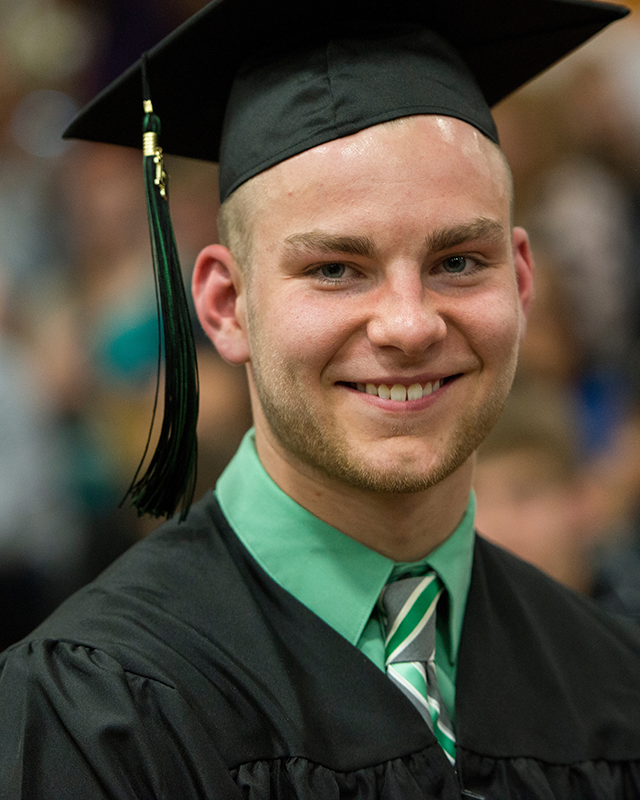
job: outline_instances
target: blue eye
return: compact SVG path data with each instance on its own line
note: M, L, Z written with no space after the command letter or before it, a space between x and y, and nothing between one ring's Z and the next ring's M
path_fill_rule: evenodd
M443 260L443 267L444 271L450 274L456 274L464 272L467 266L468 258L464 256L453 256Z
M312 267L305 274L314 280L317 285L324 285L325 288L344 288L351 287L362 275L360 271L348 263L339 262L325 262Z
M338 280L344 277L346 271L346 267L344 264L337 262L331 262L333 263L323 264L319 269L320 274L325 278L331 280Z
M343 288L351 285L360 275L357 269L348 263L336 261L338 262L325 262L312 267L305 274L314 279L317 284L323 285L328 288Z

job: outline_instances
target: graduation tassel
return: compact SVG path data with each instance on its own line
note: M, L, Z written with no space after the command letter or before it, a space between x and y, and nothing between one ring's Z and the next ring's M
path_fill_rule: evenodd
M181 507L180 521L185 518L194 495L196 476L197 446L196 433L199 391L195 343L174 234L170 217L167 189L167 177L163 165L162 149L159 145L160 123L151 103L146 66L146 56L142 58L143 100L143 166L159 322L160 349L156 394L149 436L141 462L125 497L130 497L140 515L171 516ZM145 472L140 477L151 443L158 405L163 348L164 352L164 412L158 443Z

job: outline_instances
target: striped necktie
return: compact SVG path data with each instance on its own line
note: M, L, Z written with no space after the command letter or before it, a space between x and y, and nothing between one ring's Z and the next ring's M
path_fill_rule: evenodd
M422 715L451 762L455 762L455 736L438 688L435 665L436 621L436 606L444 587L436 573L431 571L424 576L415 578L405 578L387 585L381 595L381 607L386 620L385 663L388 676L408 697Z

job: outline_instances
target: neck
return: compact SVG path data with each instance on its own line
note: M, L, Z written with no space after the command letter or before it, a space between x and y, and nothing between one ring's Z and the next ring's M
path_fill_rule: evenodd
M446 479L424 491L411 493L382 493L366 491L319 475L305 465L283 461L263 439L256 437L258 453L263 465L272 478L287 495L320 519L373 550L395 561L408 562L420 560L445 541L461 521L467 508L472 481L474 460L473 456Z

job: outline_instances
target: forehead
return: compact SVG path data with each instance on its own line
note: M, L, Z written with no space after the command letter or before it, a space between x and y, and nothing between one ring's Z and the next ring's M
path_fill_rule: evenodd
M341 219L392 212L399 206L410 207L429 215L460 212L486 212L489 204L500 217L510 203L510 185L507 166L499 149L474 127L454 118L426 115L420 115L378 125L316 147L287 160L266 171L251 181L250 191L255 194L256 226L270 228L279 220L279 224L313 222L315 218L336 216Z

